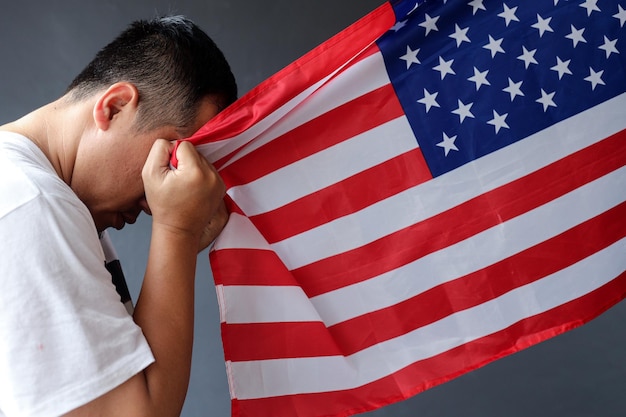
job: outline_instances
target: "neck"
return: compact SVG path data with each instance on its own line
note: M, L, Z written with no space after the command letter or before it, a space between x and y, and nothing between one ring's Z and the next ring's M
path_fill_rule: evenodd
M61 98L34 111L13 122L0 126L0 130L14 132L26 137L35 143L46 156L61 179L70 184L76 156L80 139L86 127L86 121L85 114L87 106L80 103L68 103L65 99Z

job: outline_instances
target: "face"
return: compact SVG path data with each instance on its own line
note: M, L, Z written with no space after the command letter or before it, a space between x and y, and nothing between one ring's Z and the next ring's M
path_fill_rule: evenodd
M144 193L141 171L151 148L156 139L180 140L191 135L218 112L218 108L209 100L204 100L194 125L185 131L181 131L172 126L166 126L149 131L138 133L132 128L132 122L125 127L119 119L116 126L103 133L82 148L77 158L71 185L78 196L89 209L99 232L111 227L122 229L126 223L133 224L142 211L149 212Z

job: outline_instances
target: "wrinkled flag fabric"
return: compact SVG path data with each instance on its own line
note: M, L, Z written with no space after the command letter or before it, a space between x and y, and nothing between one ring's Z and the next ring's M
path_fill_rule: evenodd
M617 2L540 0L532 1L434 0L388 2L256 87L208 123L190 139L218 169L226 184L231 219L210 253L218 297L233 416L346 416L395 402L587 322L624 298L626 290L626 10Z

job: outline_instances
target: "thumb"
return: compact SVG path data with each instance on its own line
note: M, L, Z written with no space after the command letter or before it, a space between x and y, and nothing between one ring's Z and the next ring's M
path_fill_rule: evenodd
M179 140L174 143L174 147L171 153L170 158L170 165L173 169L178 167L179 160L177 154L178 147L184 142L186 142L183 140Z
M178 141L175 146L172 152L171 161L172 166L178 169L182 169L188 164L192 163L197 160L198 154L194 147L190 142L186 141Z

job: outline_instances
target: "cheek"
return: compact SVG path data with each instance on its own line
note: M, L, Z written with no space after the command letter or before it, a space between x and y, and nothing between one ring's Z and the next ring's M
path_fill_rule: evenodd
M115 176L115 179L120 195L123 195L127 198L140 198L143 194L143 183L141 174L143 166L143 163L136 163L123 166Z
M139 182L142 186L141 173L150 150L152 142L146 143L147 142L136 141L136 147L129 146L124 149L120 149L120 151L117 155L118 160L115 166L118 168L119 172L115 174L122 181L127 180L129 184Z
M107 211L116 211L128 207L143 196L143 182L141 177L141 173L143 166L143 162L140 157L136 157L132 158L130 154L123 155L118 154L112 158L109 158L106 166L102 166L98 173L99 179L96 181L92 190L101 205L107 208Z

